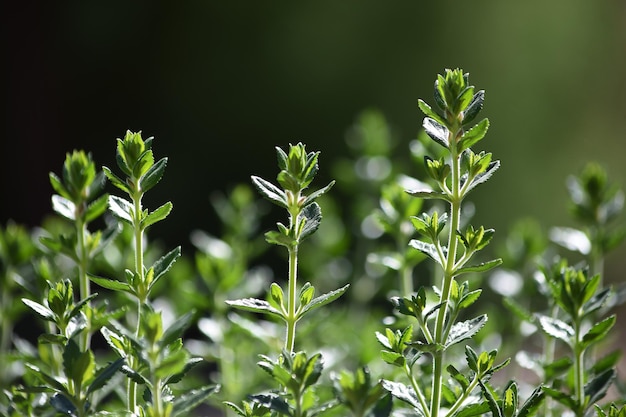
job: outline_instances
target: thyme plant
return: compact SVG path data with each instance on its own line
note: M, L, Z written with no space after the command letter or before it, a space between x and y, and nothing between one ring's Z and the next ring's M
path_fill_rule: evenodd
M256 408L245 402L242 408L230 402L226 403L239 414L244 416L253 411L262 415L268 410L283 415L296 417L313 416L332 406L332 402L319 406L315 404L312 387L320 377L323 368L321 354L308 356L306 352L294 350L296 335L296 324L307 313L329 303L338 298L347 290L348 285L315 298L315 287L307 282L298 291L298 251L300 243L318 229L322 216L320 207L314 200L329 191L335 181L308 195L304 193L318 172L318 160L319 152L307 152L304 144L290 145L288 153L277 147L278 165L280 169L277 179L282 189L268 181L256 176L252 176L252 182L260 193L270 201L287 210L289 217L289 224L277 223L278 231L270 231L265 234L266 240L270 243L286 247L289 255L288 266L288 284L287 297L278 283L272 283L268 295L269 301L248 298L226 302L231 306L253 312L268 314L281 319L285 324L286 330L285 343L281 356L276 361L264 355L258 365L272 376L285 390L279 393L261 394L252 397L253 401L262 406Z
M174 399L169 385L178 382L200 359L192 358L183 346L182 339L183 332L191 323L193 312L187 313L165 329L161 313L155 309L150 300L150 294L155 285L168 271L180 255L180 247L173 249L147 268L144 262L145 231L148 227L166 218L172 210L172 202L167 202L153 211L144 208L142 202L143 196L161 180L167 163L167 157L155 162L152 147L153 138L143 139L141 134L128 131L123 139L117 139L117 165L126 177L121 179L107 167L102 168L113 185L128 194L130 200L117 196L110 196L108 202L110 210L117 218L131 227L134 234L134 248L135 270L125 270L126 282L92 276L93 281L105 288L126 293L137 300L137 312L134 332L130 331L120 323L112 322L114 328L102 327L102 334L112 348L126 363L122 371L128 375L127 394L127 410L132 415L143 415L155 417L167 417L183 414L213 393L218 387L208 386ZM145 406L140 405L139 384L146 387L143 396Z
M173 206L170 201L153 210L144 206L144 198L163 178L168 158L155 159L152 139L130 131L116 143L117 173L105 166L99 173L89 152L68 152L61 175L51 174L53 212L62 217L31 233L9 222L0 232L0 359L0 415L12 417L97 416L156 417L192 416L197 405L208 402L242 417L379 417L402 416L435 417L520 417L566 415L581 417L626 417L626 399L618 371L621 349L610 350L606 342L619 326L614 308L625 299L623 286L604 283L604 258L626 235L616 221L623 208L623 194L595 164L568 180L572 211L580 228L553 228L552 241L583 254L578 265L555 256L536 223L519 223L519 248L505 266L527 276L534 274L536 288L505 300L506 306L538 330L520 349L521 337L504 338L504 346L539 375L537 382L493 376L510 363L479 336L502 323L478 311L485 304L479 278L503 262L486 254L495 230L471 224L470 192L488 180L501 165L488 152L474 150L487 133L490 121L479 118L485 94L470 84L468 75L456 68L436 77L433 107L420 100L425 136L430 146L419 147L427 184L401 175L404 160L391 154L396 138L381 113L366 111L352 130L353 161L340 161L336 172L349 173L342 181L352 201L342 206L329 193L335 182L314 191L308 191L318 171L319 152L308 152L303 143L276 149L279 171L276 184L254 175L251 182L264 198L286 211L287 220L264 235L266 241L287 251L286 279L273 281L256 264L267 245L257 241L263 201L254 202L250 185L236 186L230 196L213 201L225 229L220 239L198 230L192 234L196 263L184 257L180 247L164 252L147 236L152 227L169 216ZM309 257L301 244L316 233L322 219L318 197L327 198L326 221L337 226L342 245L304 245L324 253ZM326 307L320 320L307 314L345 295L350 273L361 293L343 299L342 308ZM299 277L314 273L318 289L339 278L339 288L317 296L315 287ZM373 333L381 319L388 327L376 333L382 362L361 335ZM32 340L23 340L24 326L33 316L43 323ZM257 365L272 378L270 384L251 371L253 353L260 353ZM378 297L391 297L395 317L384 317ZM342 275L328 274L333 256L345 261ZM387 279L374 264L396 271L401 279ZM104 195L105 179L123 195ZM211 380L225 383L224 396L210 399L219 389ZM196 331L209 337L183 342L183 338ZM94 223L103 219L109 227L94 232ZM172 297L162 288L180 290L180 297ZM166 304L177 314L166 321ZM310 352L311 340L320 348ZM252 336L264 344L249 343ZM202 310L198 322L194 309ZM434 271L423 271L428 262ZM492 312L500 303L489 303ZM306 315L309 326L300 326Z
M419 414L427 417L452 416L464 409L489 406L495 414L497 405L489 397L490 392L486 385L492 374L508 363L495 364L496 350L477 353L469 345L464 348L469 371L464 375L453 362L446 364L446 356L453 346L473 337L485 324L487 316L483 314L465 321L457 321L462 312L479 299L481 289L470 290L468 281L459 282L459 276L470 273L482 273L500 264L500 258L484 262L470 262L491 240L495 230L469 226L464 230L459 230L463 203L471 190L488 180L501 164L492 160L491 153L482 152L476 153L470 148L484 138L490 123L486 118L472 125L483 106L484 91L477 91L469 82L468 75L458 68L437 77L434 90L435 109L420 100L419 107L426 116L423 125L428 136L445 150L444 156L434 159L426 155L424 161L427 174L435 184L435 189L409 191L414 197L444 200L449 208L448 213L424 213L411 219L422 239L413 239L408 244L434 260L440 269L441 283L435 290L434 306L423 285L415 293L393 298L392 302L400 314L414 318L415 322L402 330L387 329L384 333L377 333L377 338L383 346L382 357L388 363L402 369L409 381L409 386L393 381L385 381L384 386L396 397L406 402ZM425 385L427 379L417 373L417 364L425 354L432 358L432 368L429 376L430 386ZM485 395L483 402L477 402L475 392L480 387ZM451 378L451 384L446 379L446 372Z

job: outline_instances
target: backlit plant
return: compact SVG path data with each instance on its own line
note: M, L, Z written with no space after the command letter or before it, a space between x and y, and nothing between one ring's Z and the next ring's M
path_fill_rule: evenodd
M411 142L409 157L418 161L419 180L409 177L405 160L391 152L399 142L383 115L373 110L364 112L349 132L353 160L341 159L332 170L349 202L338 202L332 182L312 190L320 153L307 151L303 142L276 149L279 172L274 182L252 175L252 184L264 199L286 211L287 219L263 236L287 255L285 274L274 279L265 263L266 245L258 239L265 202L255 198L250 185L235 185L229 195L211 200L224 229L220 238L198 229L191 234L194 259L177 247L165 252L149 230L168 217L174 205L169 201L153 209L144 206L146 194L162 181L168 158L155 159L152 139L130 131L116 143L116 170L105 167L99 172L89 152L68 152L61 175L51 174L53 218L34 234L10 222L0 230L1 336L0 416L93 416L162 417L212 415L315 417L468 417L477 416L518 417L568 415L579 417L626 417L626 401L617 367L621 352L608 347L618 325L614 307L624 299L623 287L605 285L604 256L619 245L626 235L618 222L623 209L623 194L596 163L568 180L572 212L579 228L552 228L551 240L578 253L578 265L556 256L557 251L534 221L518 222L500 259L488 253L495 230L472 224L473 207L468 196L477 186L486 183L501 165L489 152L477 150L489 127L489 120L479 118L485 94L470 84L468 75L459 69L445 71L435 82L433 107L420 100L425 143ZM486 319L503 304L481 285L488 271L492 290L504 288L497 280L508 274L527 278L504 302L526 326L520 336L499 317ZM37 317L36 336L25 341L20 324ZM533 381L516 374L518 364L537 372ZM122 195L104 193L107 182ZM499 358L499 351L516 359ZM322 225L322 205L327 216Z

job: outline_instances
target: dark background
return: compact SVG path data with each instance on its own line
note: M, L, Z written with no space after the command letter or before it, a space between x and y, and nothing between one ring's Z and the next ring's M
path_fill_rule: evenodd
M4 128L0 151L0 221L14 220L34 227L51 211L48 171L60 173L65 154L76 148L91 151L96 162L114 169L115 140L131 128L153 137L156 157L169 156L169 165L161 186L151 191L149 207L171 200L175 211L154 233L175 244L187 241L192 228L216 229L208 197L213 190L224 190L254 174L272 179L276 173L274 147L302 141L312 150L322 150L321 177L335 158L347 156L344 134L361 110L372 107L382 110L406 146L420 129L422 117L416 106L418 97L432 102L432 87L436 74L458 66L469 72L472 84L487 91L484 115L491 119L491 131L481 145L502 161L502 168L488 186L475 192L479 223L505 232L512 221L523 216L535 216L545 225L567 225L565 178L593 159L607 167L612 179L623 185L625 177L626 105L626 3L619 1L569 0L506 2L500 0L454 1L424 1L324 0L312 2L108 1L7 2L2 8ZM609 275L622 279L624 249L608 258Z

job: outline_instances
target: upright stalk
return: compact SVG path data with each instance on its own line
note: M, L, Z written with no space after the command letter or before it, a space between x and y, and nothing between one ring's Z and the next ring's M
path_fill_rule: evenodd
M412 390L419 397L419 390L414 381L419 382L421 378L414 378L412 367L421 355L432 357L432 369L429 404L416 406L415 401L410 401L411 405L426 417L440 417L444 393L445 352L453 345L472 338L488 320L485 314L460 323L455 323L462 309L466 309L478 299L481 290L470 291L468 282L458 284L456 279L460 274L485 272L502 263L500 258L477 264L468 264L473 256L488 245L495 231L470 225L460 231L462 203L467 194L476 186L486 181L500 166L499 161L493 161L491 153L472 151L471 147L484 138L490 125L488 119L483 119L473 126L473 122L482 108L485 91L477 91L468 83L468 74L457 68L438 76L435 85L434 96L437 108L433 108L420 99L417 103L425 116L423 126L427 135L438 145L445 149L444 153L435 159L425 154L424 161L427 174L437 186L409 190L409 194L417 198L443 200L449 207L449 213L440 214L435 210L430 213L423 212L420 216L411 216L411 222L422 238L410 240L409 245L433 260L440 266L442 271L441 284L436 293L438 303L434 309L429 307L425 287L421 286L416 293L404 298L394 297L392 301L400 313L417 319L421 330L417 342L411 325L401 332L387 329L385 334L377 333L378 340L383 346L383 360L397 367L408 362L409 377L413 386L405 389L394 382L386 385L393 395L406 402L406 389ZM481 353L481 361L470 346L466 346L466 361L476 376L473 383L469 383L470 378L462 377L455 364L450 364L450 371L461 383L463 390L459 398L468 398L481 379L494 371L495 350ZM462 400L451 405L456 410L462 407Z
M575 340L574 355L574 393L577 405L578 405L577 412L577 417L581 417L584 415L585 395L584 389L585 379L585 369L584 356L585 350L582 346L581 325L581 319L574 320L574 336Z
M554 338L546 337L544 345L543 359L547 365L548 364L553 363L555 357L556 341ZM552 417L553 413L553 400L549 397L544 400L543 408L544 410L544 417ZM550 317L556 320L558 311L558 307L556 304L551 307Z
M87 299L90 295L90 283L87 274L88 254L85 239L87 232L86 224L81 215L77 215L76 227L78 252L77 253L79 259L77 264L79 280L80 295L80 299ZM82 352L88 349L90 345L91 331L91 313L88 302L86 312L86 317L87 325L85 330L80 335L80 346Z
M448 233L448 250L443 277L443 283L441 293L441 306L438 310L435 327L435 343L443 345L446 337L445 324L447 309L447 305L449 301L451 287L454 276L456 259L457 241L456 232L459 227L462 196L460 194L460 161L455 146L451 146L451 183L450 222ZM439 350L434 353L433 364L433 375L431 405L431 417L438 417L441 400L444 352L443 350ZM453 143L457 135L456 132L451 131L449 135L449 142Z
M134 211L135 215L133 219L135 251L135 272L138 278L138 282L144 283L143 248L143 229L140 224L142 211L141 200L141 196L133 195ZM137 384L130 377L127 382L127 390L128 410L132 413L137 413ZM141 327L142 305L145 301L145 297L142 296L137 298L137 315L135 337L139 339L141 332ZM131 368L134 368L135 363L135 359L131 356ZM158 397L153 393L155 400Z
M297 319L296 314L297 273L298 257L298 246L297 244L289 248L289 269L288 286L289 284L288 293L288 314L286 319L287 323L287 334L285 344L285 350L291 353L294 351L295 343L295 335Z

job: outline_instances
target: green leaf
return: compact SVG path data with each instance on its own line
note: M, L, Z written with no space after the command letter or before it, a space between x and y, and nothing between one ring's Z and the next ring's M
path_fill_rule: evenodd
M150 383L145 377L125 364L120 369L121 372L129 379L137 384L144 385L149 385Z
M449 131L446 127L435 120L429 117L425 117L423 121L423 127L428 136L434 141L440 145L447 149L449 148L448 135L449 137Z
M465 346L465 351L466 361L468 365L469 369L477 373L478 371L478 357L475 351L468 345Z
M572 397L568 394L546 386L543 386L543 392L560 403L572 410L577 410L578 408L577 401Z
M589 346L599 341L605 337L614 325L616 321L616 316L612 315L603 320L598 323L594 324L590 330L584 335L581 344L583 349L585 349Z
M473 319L453 324L448 335L445 345L445 349L466 339L473 337L484 325L487 321L487 315L482 315Z
M273 244L284 246L290 248L296 245L297 241L291 237L281 232L275 231L269 231L265 233L265 238L268 243Z
M380 344L387 349L393 350L394 349L393 345L393 341L389 338L392 337L395 341L395 337L392 336L393 332L389 329L387 329L387 335L383 335L383 334L377 331L375 332L375 336ZM391 336L390 336L389 332L391 332Z
M483 290L479 289L470 292L464 295L463 296L460 301L457 308L462 309L467 308L476 302L480 296Z
M572 346L572 338L574 335L574 331L572 327L566 323L558 319L542 315L538 315L540 325L544 332L550 336L562 340L570 346Z
M206 401L207 398L216 393L219 392L220 386L218 385L208 385L210 386L205 386L199 389L190 391L179 397L174 400L172 412L172 416L178 416L185 415L195 407Z
M597 358L595 362L588 372L591 374L599 374L616 366L620 359L622 354L622 349L617 349L605 355L601 358Z
M520 319L532 323L535 321L535 318L530 311L529 311L512 298L510 297L505 297L503 300L503 304Z
M132 225L133 223L134 212L134 208L132 203L120 197L116 196L109 196L108 200L109 208L114 215L118 218L122 220L127 222Z
M453 417L469 417L484 416L490 411L490 407L488 401L482 401L484 402L470 404L464 407L458 412Z
M469 130L464 133L460 139L457 146L458 148L458 152L460 153L469 148L470 148L484 138L486 134L489 127L489 119L484 119Z
M603 398L606 394L617 374L615 369L611 369L604 372L597 376L587 383L584 387L585 397L588 398L587 404L591 405Z
M596 294L587 302L583 306L583 312L582 317L586 316L593 312L598 310L604 306L609 298L611 294L611 288L605 288Z
M22 302L38 314L43 318L48 321L55 321L55 315L52 310L34 301L25 298L21 298Z
M181 255L181 248L182 247L178 246L160 258L153 264L151 268L153 271L154 276L150 285L150 288L152 288L160 278L164 276L164 274L168 272L176 261Z
M485 262L475 265L463 267L455 271L455 275L457 276L464 273L475 272L485 272L489 270L502 264L503 260L499 258Z
M182 371L172 375L168 377L165 381L165 385L174 384L180 382L189 371L197 365L205 361L201 358L189 358L186 363Z
M446 369L448 373L452 376L453 379L459 383L465 392L468 388L470 384L467 378L462 374L461 374L451 363Z
M90 222L101 216L106 210L108 205L108 195L106 194L101 196L92 202L88 205L87 210L85 214L85 221Z
M51 172L49 174L49 179L53 189L60 195L66 199L70 199L71 197L70 193L68 191L63 183L63 182L55 173Z
M386 350L381 350L381 358L388 364L399 367L403 367L405 364L405 359L403 355L399 353Z
M129 194L131 194L131 192L129 188L125 182L113 173L110 169L106 167L102 167L104 173L109 181L115 186L125 192Z
M410 246L416 249L424 254L428 256L439 264L439 265L443 267L443 261L440 257L436 247L434 244L421 241L422 240L413 239L409 241L409 246Z
M458 397L456 393L447 385L442 385L442 397L445 402L450 404L454 404L457 401Z
M259 313L265 313L273 315L282 318L284 318L282 313L278 310L270 305L267 301L251 298L245 298L247 299L231 300L226 301L226 304L239 309L252 312Z
M251 178L254 185L261 194L264 197L278 205L285 208L289 208L288 207L286 196L284 191L267 181L261 178L256 176L252 176Z
M311 203L302 210L298 216L300 219L300 221L304 220L304 225L299 236L300 241L314 233L319 227L322 217L321 210L320 206L316 203Z
M479 379L479 383L484 396L487 401L488 405L493 417L504 417L500 408L491 390L483 381Z
M504 417L515 417L517 411L518 397L518 393L517 386L515 382L511 382L507 388L505 389L502 401L503 407L503 413Z
M100 277L95 276L88 274L89 279L93 282L102 287L110 290L127 292L128 293L134 294L134 292L128 283L121 282L116 280Z
M307 282L302 288L300 291L299 296L299 303L302 309L303 306L304 307L310 303L313 298L315 293L315 289L311 284Z
M23 364L28 368L35 374L37 378L41 379L48 387L58 392L67 393L67 388L60 382L56 379L46 373L39 368L29 363Z
M92 379L95 372L95 358L93 352L89 350L81 352L77 344L74 340L70 339L67 344L63 353L63 366L66 376L75 383L77 387L81 387L83 383Z
M485 91L481 90L475 93L471 101L465 110L463 120L463 124L471 123L482 109L483 106Z
M169 354L159 363L154 372L156 377L162 379L170 375L174 375L182 371L186 366L189 355L184 349L181 349Z
M57 393L50 398L50 403L55 410L60 413L66 415L73 416L77 416L77 410L73 403L63 394Z
M124 358L120 358L115 361L110 363L105 367L96 372L96 375L93 381L89 386L87 391L87 395L103 387L124 364Z
M72 221L76 220L75 217L76 208L75 204L71 201L59 195L53 195L51 198L53 210L62 216Z
M414 408L421 411L422 409L420 405L416 394L412 387L408 386L404 384L392 381L386 380L381 380L383 388L392 394L396 398L410 405Z
M148 169L145 173L141 178L139 182L140 188L143 193L145 193L156 185L160 181L162 177L167 164L168 158L162 158Z
M153 224L165 219L170 213L173 207L172 202L167 202L155 210L150 213L145 217L141 221L141 228L144 229L148 227Z
M494 161L489 164L487 170L475 176L468 186L466 192L467 193L478 185L487 181L495 172L500 166L500 161Z
M72 310L69 312L68 317L71 318L75 317L79 314L81 309L90 301L98 296L98 294L96 293L92 293L86 298L81 300L73 306Z
M315 298L308 304L304 307L298 316L298 318L302 317L307 312L318 308L328 304L343 295L346 291L350 285L348 284L340 288L319 296Z
M427 103L420 99L418 99L418 106L425 116L427 116L433 119L439 123L440 124L445 126L446 122L444 118L442 117L430 107Z
M281 287L277 283L273 282L270 286L269 296L269 301L272 307L276 308L278 310L284 310L284 293Z
M535 415L542 403L545 397L542 386L537 386L521 407L518 412L517 417L531 417Z
M163 347L165 347L176 340L182 337L184 332L191 324L194 318L194 311L191 311L176 319L167 329L163 334L158 343Z
M444 193L431 190L407 190L407 193L415 197L425 199L441 199L447 201L449 201L449 197L445 194Z
M325 194L334 186L335 182L333 179L328 185L323 188L316 191L307 196L302 204L303 207L305 207L312 203L314 200L321 196Z
M44 333L40 335L39 335L36 341L40 344L54 344L58 345L63 346L66 344L68 338L63 335L59 334L56 334Z
M573 363L572 359L565 356L549 363L544 363L542 366L544 373L544 378L545 382L551 381L558 376L562 375L566 372L572 367Z
M276 412L283 415L290 417L294 415L288 403L284 399L280 397L276 394L270 393L272 394L259 394L250 396L249 399L260 405Z

